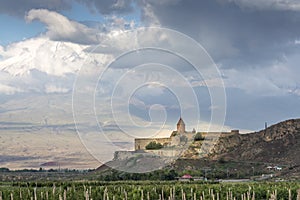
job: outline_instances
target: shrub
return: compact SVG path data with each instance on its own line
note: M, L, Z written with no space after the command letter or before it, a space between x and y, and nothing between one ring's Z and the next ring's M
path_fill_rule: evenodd
M194 141L200 141L205 139L199 131L195 136L194 139Z
M146 147L147 150L153 150L160 149L164 146L160 143L156 143L155 141L150 142L147 146L146 144Z

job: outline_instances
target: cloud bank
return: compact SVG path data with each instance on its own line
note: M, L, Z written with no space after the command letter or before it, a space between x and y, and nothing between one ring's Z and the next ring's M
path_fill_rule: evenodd
M45 1L39 5L37 1L29 1L13 13L12 9L0 10L0 12L18 16L22 13L27 13L25 17L28 23L37 20L43 23L47 31L36 37L19 42L0 48L1 59L0 63L2 86L2 94L11 95L27 92L39 92L47 94L67 93L71 92L74 78L88 56L88 52L92 51L97 45L101 45L90 59L90 66L96 66L108 62L122 51L133 47L136 41L134 37L121 38L122 33L133 28L137 25L155 25L174 29L190 36L202 45L212 57L219 67L228 90L237 92L228 93L233 96L238 95L239 99L229 97L229 107L244 99L242 93L260 105L253 105L253 110L259 112L267 97L276 97L290 100L299 98L299 92L298 69L297 64L299 60L298 56L300 48L298 42L300 35L300 14L297 1L270 0L262 2L257 1L235 0L198 1L194 0L186 1L180 0L172 1L168 0L160 1L103 1L75 1L83 5L89 6L91 12L100 13L109 20L101 22L101 28L86 22L78 22L70 19L59 12L70 8L72 1L56 1L52 6ZM163 54L156 54L148 60L141 53L137 56L127 57L122 65L114 66L110 78L114 81L117 77L113 70L125 70L139 61L161 60L175 67L182 73L188 73L189 68L183 61L176 64L165 60L177 61ZM149 43L158 40L168 45L168 37L156 37L153 33L153 37L145 38ZM127 20L125 16L134 12L141 21L137 23ZM256 127L260 118L253 125L249 125L245 122L239 124L245 128L250 129ZM193 82L195 88L205 87L205 82L202 80ZM16 5L16 0L10 3L0 2L1 8ZM113 89L108 80L103 90L109 93ZM239 108L242 113L247 112L247 100L243 107ZM233 125L235 115L229 115L229 124ZM146 104L145 99L140 98L140 105ZM291 107L281 116L287 116L290 111ZM190 80L194 80L193 74L189 74ZM209 107L208 99L203 105ZM212 78L211 85L215 84ZM210 111L206 111L208 117ZM87 71L91 68L86 67ZM87 88L91 90L95 88Z
M300 2L296 0L266 0L262 1L258 0L227 0L228 2L232 2L242 7L242 8L246 8L264 10L283 10L300 11Z
M28 12L25 18L29 22L34 20L38 20L45 24L47 28L46 36L52 40L59 41L66 41L76 43L85 44L98 43L100 37L96 31L84 25L74 21L70 20L64 16L55 12L44 9L33 9Z

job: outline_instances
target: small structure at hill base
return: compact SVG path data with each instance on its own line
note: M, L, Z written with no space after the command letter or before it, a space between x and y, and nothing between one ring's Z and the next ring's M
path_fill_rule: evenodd
M178 178L178 180L183 181L189 181L193 179L193 177L191 175L187 174L184 175Z

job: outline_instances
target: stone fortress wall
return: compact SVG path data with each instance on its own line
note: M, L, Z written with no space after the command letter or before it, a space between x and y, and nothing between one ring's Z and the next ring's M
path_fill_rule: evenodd
M135 150L145 150L147 145L151 142L154 142L162 144L165 147L177 145L180 141L180 138L176 136L170 136L172 137L164 138L135 138ZM193 140L195 133L191 132L186 132L185 135L189 141Z
M171 136L167 138L136 138L135 141L135 151L142 150L146 150L146 146L151 142L154 142L162 144L165 147L178 145L180 142L180 136L184 136L189 140L187 141L192 141L196 135L196 131L194 130L188 133L185 129L185 124L181 117L177 124L177 130L172 132ZM208 132L210 133L205 132L201 132L202 135L205 136L209 134L212 138L215 134L216 137L226 137L235 134L239 134L239 130L233 130L230 132Z
M196 134L195 130L188 132L185 129L185 124L181 117L177 124L177 130L172 132L169 137L161 138L135 138L135 151L119 151L115 152L114 159L127 159L135 155L138 153L142 154L147 153L152 153L161 156L171 157L179 155L181 151L182 146L181 139L185 139L190 142L193 141ZM206 143L210 143L210 138L212 139L220 137L228 137L237 134L239 134L239 130L233 130L230 132L200 132L203 137L207 138ZM150 142L154 142L162 144L164 148L156 150L147 150L146 147Z

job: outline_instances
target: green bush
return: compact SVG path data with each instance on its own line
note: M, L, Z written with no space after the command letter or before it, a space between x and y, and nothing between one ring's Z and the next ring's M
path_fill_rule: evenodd
M194 139L194 141L200 141L205 139L199 131L195 136Z
M146 144L146 147L147 150L153 150L160 149L164 146L160 143L156 143L155 141L150 142L147 146Z

